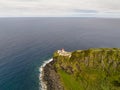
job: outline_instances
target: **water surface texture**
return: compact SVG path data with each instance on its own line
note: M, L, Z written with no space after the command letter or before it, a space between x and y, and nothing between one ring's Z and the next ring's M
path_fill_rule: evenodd
M116 47L120 48L120 19L113 19L83 18L0 18L0 90L39 90L39 68L42 64L43 62L44 61L52 57L52 54L55 50L63 48L68 51L71 51L79 49L83 49L103 47Z

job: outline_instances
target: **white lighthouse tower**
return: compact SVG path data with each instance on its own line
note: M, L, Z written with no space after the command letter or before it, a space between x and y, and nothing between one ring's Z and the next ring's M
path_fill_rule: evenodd
M62 47L61 52L65 52L64 47L63 49Z

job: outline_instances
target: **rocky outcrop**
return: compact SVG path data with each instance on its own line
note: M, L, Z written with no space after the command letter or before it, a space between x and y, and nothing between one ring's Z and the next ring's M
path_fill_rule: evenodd
M55 60L51 61L50 63L46 64L46 65L43 70L44 70L44 74L43 79L45 83L46 81L47 89L48 90L64 90L64 89L60 82L60 78L59 75L58 75L56 70L53 64L55 63Z

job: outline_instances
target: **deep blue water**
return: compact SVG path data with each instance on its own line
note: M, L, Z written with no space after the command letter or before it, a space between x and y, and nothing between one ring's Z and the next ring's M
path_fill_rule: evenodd
M71 51L79 49L83 49L101 47L120 47L120 19L113 19L83 18L0 18L0 90L39 90L39 67L42 65L43 61L44 61L52 57L52 54L55 50L63 48L68 51Z

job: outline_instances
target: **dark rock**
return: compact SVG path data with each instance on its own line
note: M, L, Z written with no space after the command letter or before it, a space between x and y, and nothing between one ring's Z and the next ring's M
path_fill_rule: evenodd
M47 84L47 90L64 90L64 89L60 82L60 78L56 71L56 70L53 64L57 61L55 60L51 61L50 63L46 64L46 65L43 70L44 70L44 74L43 79Z

